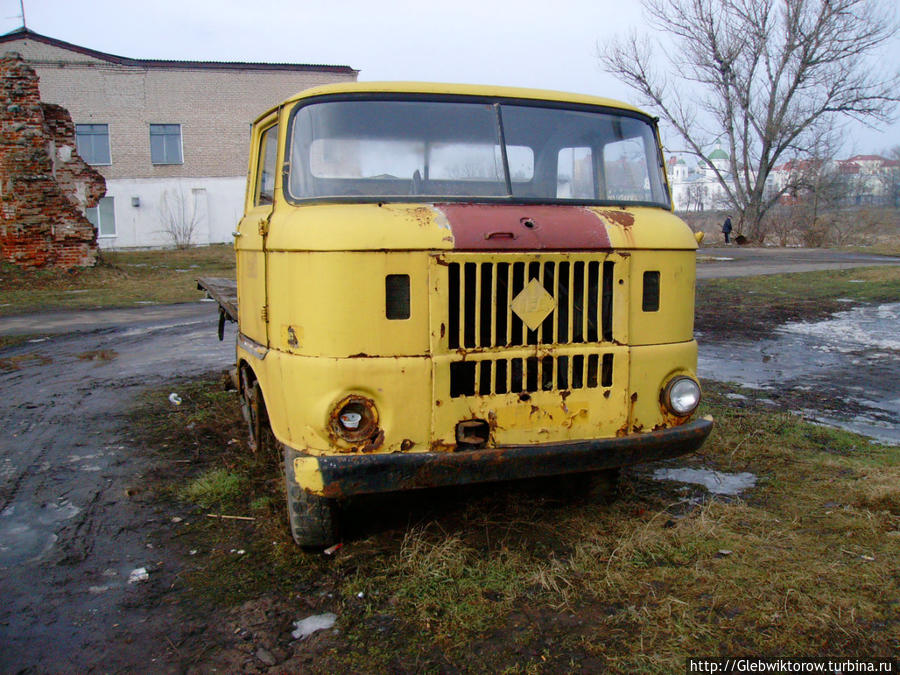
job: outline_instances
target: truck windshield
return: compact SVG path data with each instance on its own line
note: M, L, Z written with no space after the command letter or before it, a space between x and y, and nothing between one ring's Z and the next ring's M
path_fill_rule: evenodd
M669 205L654 130L644 119L611 112L518 103L356 99L309 103L298 108L292 120L288 193L293 200L333 198L344 200L386 198L427 201L477 198L522 201Z

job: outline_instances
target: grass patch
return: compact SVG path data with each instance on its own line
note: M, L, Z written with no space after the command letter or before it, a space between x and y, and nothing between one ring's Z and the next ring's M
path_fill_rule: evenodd
M196 288L195 279L200 276L220 276L233 277L235 267L233 246L222 244L183 250L168 249L162 250L102 252L98 264L92 268L25 270L8 263L0 263L0 317L36 311L132 306L138 303L167 304L199 300L203 295Z
M230 470L211 468L191 481L179 491L179 495L183 500L192 502L204 509L210 509L214 507L228 507L238 500L244 491L242 475Z
M27 353L8 357L0 358L0 372L7 372L20 370L22 366L37 363L43 365L53 362L51 358L39 353Z
M41 339L36 335L0 335L0 351L1 351L23 345L33 340Z
M866 246L857 246L839 247L838 250L855 253L859 253L875 255L896 256L900 256L900 244L897 244L896 241L891 241L887 242L881 242Z
M486 559L457 534L428 533L426 528L411 528L405 535L390 569L384 569L381 577L394 592L391 601L402 610L404 615L439 639L450 640L457 635L476 633L488 627L498 613L508 609L520 592L521 580L518 574L524 562L519 553L506 549ZM348 587L352 596L357 586L373 591L372 579L365 577Z
M625 471L620 498L608 507L540 486L510 484L351 500L346 506L351 528L343 548L331 557L296 549L285 524L281 473L274 460L255 459L245 448L236 396L211 382L177 385L184 402L176 408L165 399L172 386L150 395L135 417L162 458L191 463L167 474L163 494L176 497L215 476L213 493L236 514L254 517L253 522L195 518L178 543L199 551L181 575L193 598L211 615L228 617L217 633L197 638L226 652L242 640L233 633L262 614L253 630L278 646L282 668L312 672L388 672L475 670L481 672L678 672L688 655L709 654L879 656L900 651L900 580L896 575L900 537L900 448L877 446L854 434L811 424L753 401L727 399L732 388L707 382L703 409L717 418L715 434L701 450L672 464L757 475L758 485L740 498L713 497L699 487L652 479L652 465ZM324 632L297 644L289 639L290 622L324 610L337 613L339 633ZM233 481L240 491L222 490Z
M838 302L838 298L851 300L858 303L896 302L900 296L900 266L875 267L727 279L705 279L697 281L696 312L696 327L707 337L724 336L730 338L737 336L754 337L769 335L773 326L796 320L811 320L825 317L847 307L847 303Z

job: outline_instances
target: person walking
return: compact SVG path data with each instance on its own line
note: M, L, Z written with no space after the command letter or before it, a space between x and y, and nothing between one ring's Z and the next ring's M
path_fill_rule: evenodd
M725 243L727 246L730 242L730 235L732 231L732 224L731 220L730 215L726 215L726 217L722 226L722 232L724 236Z

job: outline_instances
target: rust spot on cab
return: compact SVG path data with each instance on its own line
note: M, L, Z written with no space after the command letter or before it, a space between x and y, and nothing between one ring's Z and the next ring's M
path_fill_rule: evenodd
M430 448L432 452L454 452L457 448L456 444L447 443L441 440L435 440L430 444Z
M610 210L604 210L598 211L599 214L613 222L621 226L628 228L632 227L634 223L634 216L630 213L626 211L613 210L609 209Z
M423 206L419 206L407 210L408 217L420 227L429 227L432 223L434 219L434 213L430 207Z
M676 415L667 409L663 401L663 397L661 393L659 409L664 422L657 427L658 429L676 427L681 425L688 421L691 415L685 416L680 416Z
M384 438L384 430L379 430L369 441L358 449L361 453L370 453L375 451L383 444Z

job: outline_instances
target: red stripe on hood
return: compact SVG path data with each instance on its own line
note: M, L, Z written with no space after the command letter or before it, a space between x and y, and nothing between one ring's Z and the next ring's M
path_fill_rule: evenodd
M447 203L434 205L447 217L455 242L455 249L470 250L563 250L610 249L611 245L604 220L594 212L580 206L569 206L489 204L466 204Z

